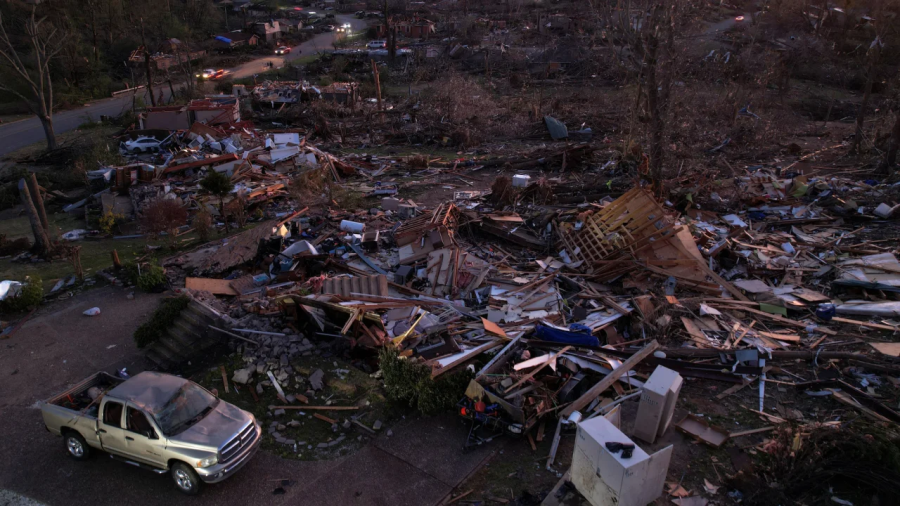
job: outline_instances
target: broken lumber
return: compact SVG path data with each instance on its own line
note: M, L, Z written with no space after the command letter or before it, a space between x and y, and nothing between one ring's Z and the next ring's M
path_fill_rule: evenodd
M659 347L658 341L654 340L637 352L608 374L589 390L576 400L560 413L560 417L567 417L574 412L582 409L601 393L611 386L616 381Z

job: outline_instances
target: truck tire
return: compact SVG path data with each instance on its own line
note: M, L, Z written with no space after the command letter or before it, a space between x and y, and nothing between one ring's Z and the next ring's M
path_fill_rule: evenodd
M77 432L73 431L69 431L64 434L64 441L68 456L77 461L82 461L87 460L90 456L90 448L82 436Z
M201 482L198 475L193 468L182 462L175 462L171 468L171 474L177 489L181 492L188 495L196 495L200 492Z

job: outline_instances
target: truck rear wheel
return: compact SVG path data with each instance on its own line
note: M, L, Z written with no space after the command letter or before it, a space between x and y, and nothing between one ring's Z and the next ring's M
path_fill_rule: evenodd
M171 468L171 475L179 491L188 495L195 495L200 492L201 482L196 472L189 466L181 462L175 462Z
M83 461L88 459L90 455L90 448L84 439L79 433L69 431L64 436L64 440L68 455L73 459L79 461Z

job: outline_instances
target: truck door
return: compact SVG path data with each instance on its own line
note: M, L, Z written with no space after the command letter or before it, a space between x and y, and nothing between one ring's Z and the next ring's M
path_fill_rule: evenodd
M104 400L101 407L101 411L98 423L98 433L102 447L105 451L122 456L127 456L127 448L125 444L125 433L123 421L124 419L124 403L114 400Z
M159 467L164 468L166 464L163 454L165 443L160 436L160 432L150 420L143 411L130 404L126 406L125 429L126 433L125 442L129 455L146 463Z

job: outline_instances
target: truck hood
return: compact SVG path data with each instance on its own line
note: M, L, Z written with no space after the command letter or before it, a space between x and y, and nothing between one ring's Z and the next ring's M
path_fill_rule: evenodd
M245 427L252 422L252 415L224 401L220 401L214 410L210 412L200 421L176 436L170 438L171 442L188 446L212 448L219 449L236 436Z

